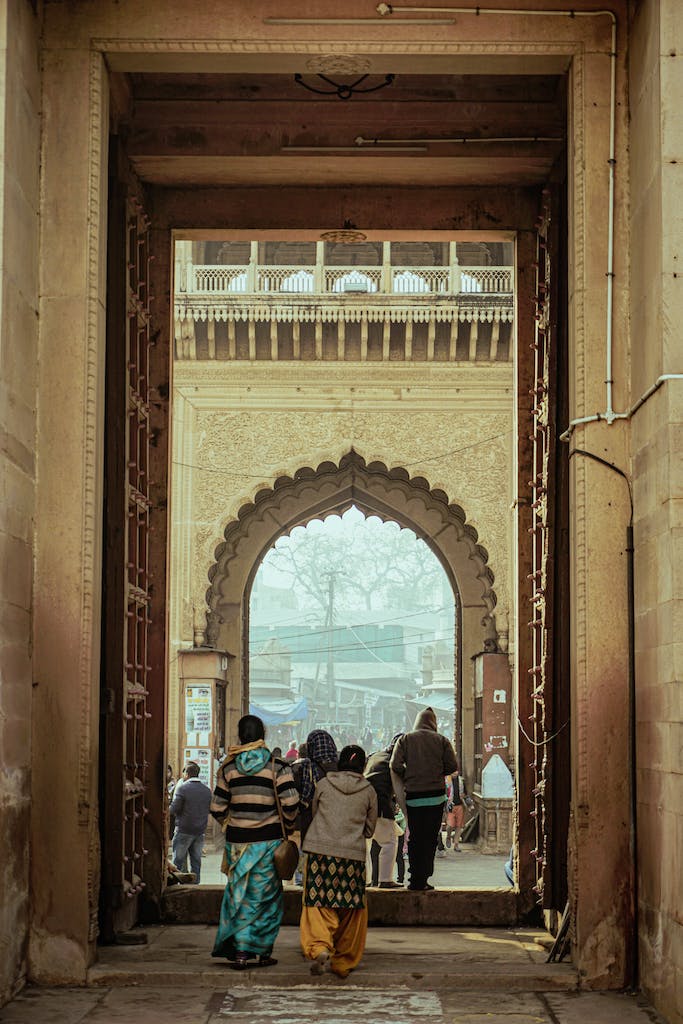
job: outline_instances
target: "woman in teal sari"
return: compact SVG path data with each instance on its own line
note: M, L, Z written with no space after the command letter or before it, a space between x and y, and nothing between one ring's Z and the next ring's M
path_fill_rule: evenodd
M275 795L276 786L286 830L293 831L298 802L298 796L291 770L286 762L273 758L265 743L264 723L257 716L246 715L238 723L239 746L229 748L227 759L219 769L210 812L221 823L225 833L225 850L223 869L227 877L213 957L227 957L233 969L242 970L250 966L269 966L277 962L271 955L283 916L282 884L274 865L273 856L283 837Z

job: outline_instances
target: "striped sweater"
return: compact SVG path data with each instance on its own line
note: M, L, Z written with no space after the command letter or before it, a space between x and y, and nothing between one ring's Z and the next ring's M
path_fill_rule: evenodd
M225 761L218 772L210 810L214 818L224 825L226 842L245 843L264 841L282 838L282 830L274 796L273 779L273 763L276 773L278 794L287 833L293 830L299 799L290 766L277 758L273 761L266 747L241 753L236 757Z

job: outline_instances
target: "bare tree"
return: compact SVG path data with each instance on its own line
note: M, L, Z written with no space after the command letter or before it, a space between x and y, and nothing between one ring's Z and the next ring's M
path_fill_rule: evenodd
M403 529L395 522L384 522L375 516L366 518L356 510L328 525L317 523L295 530L287 537L280 539L265 558L269 566L290 582L302 605L310 605L326 614L329 604L329 579L334 576L335 606L340 612L369 611L389 607L402 607L407 611L436 609L442 604L443 571L436 557L424 542L408 529Z

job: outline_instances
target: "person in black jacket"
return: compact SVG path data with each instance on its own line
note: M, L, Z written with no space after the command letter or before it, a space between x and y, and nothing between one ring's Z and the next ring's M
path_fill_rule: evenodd
M399 739L390 758L390 768L394 782L394 789L400 802L405 799L409 834L408 851L411 878L408 888L414 891L426 891L434 888L428 881L434 870L434 861L446 798L445 779L456 771L458 766L454 750L449 740L438 732L436 714L429 706L417 715L413 730ZM401 786L405 789L403 794L398 793Z
M380 888L400 888L399 883L393 880L394 867L396 863L398 832L395 817L397 807L389 767L389 763L395 744L404 733L398 733L393 738L388 747L371 755L366 766L365 775L377 794L378 804L378 817L372 843L378 846L377 870L371 853L372 879L378 878Z

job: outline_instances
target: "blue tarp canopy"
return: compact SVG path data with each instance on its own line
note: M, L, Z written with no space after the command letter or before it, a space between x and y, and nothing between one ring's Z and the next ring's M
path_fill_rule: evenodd
M293 724L299 724L308 717L307 699L303 698L296 702L282 701L271 701L267 708L250 702L249 713L260 717L266 726Z

